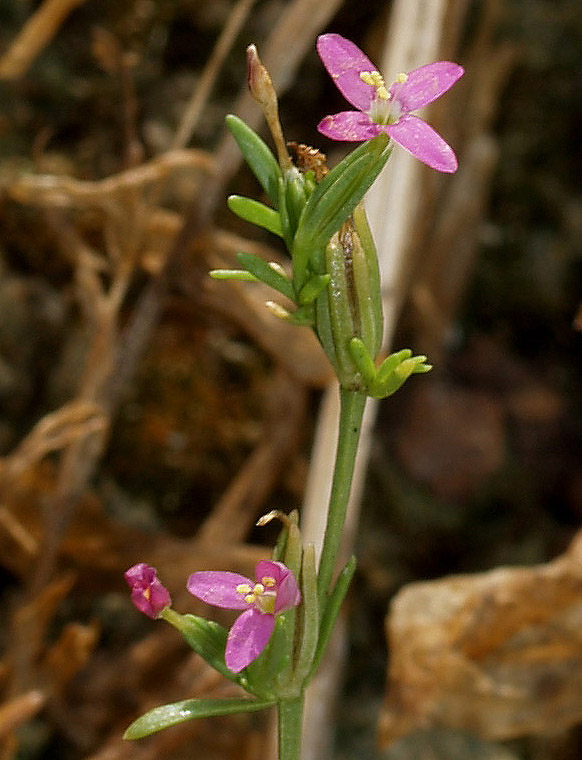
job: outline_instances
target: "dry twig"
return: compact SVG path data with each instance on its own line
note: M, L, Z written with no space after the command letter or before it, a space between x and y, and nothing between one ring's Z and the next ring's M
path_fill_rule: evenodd
M45 0L42 4L28 20L23 28L8 50L0 60L0 79L13 80L25 75L32 62L42 51L55 35L66 18L75 8L85 2L85 0Z

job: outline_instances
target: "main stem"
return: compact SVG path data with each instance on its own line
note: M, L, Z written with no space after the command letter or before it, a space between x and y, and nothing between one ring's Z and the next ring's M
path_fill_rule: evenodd
M303 693L297 698L280 700L278 704L278 756L279 760L300 760L301 754L302 724L303 716L304 696Z
M318 591L321 604L330 590L343 531L351 487L365 404L367 398L365 394L340 388L340 415L338 439L334 472L329 504L327 522L318 574Z

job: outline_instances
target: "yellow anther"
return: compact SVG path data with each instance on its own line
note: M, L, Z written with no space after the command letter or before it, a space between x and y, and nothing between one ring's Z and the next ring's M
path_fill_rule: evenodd
M265 587L260 583L256 583L253 589L254 594L259 596L263 594L265 590Z
M248 584L247 583L243 583L236 586L236 592L240 594L248 594L252 591L252 587Z
M384 80L380 72L376 71L364 71L360 73L360 79L365 83L369 85L373 86L377 88L381 87L385 87Z
M396 82L400 84L404 84L407 80L408 76L405 72L401 72L398 76Z
M261 579L262 584L267 588L271 588L275 586L276 584L276 579L270 576L266 576Z
M389 100L391 96L385 85L382 75L377 71L368 72L364 71L359 74L361 80L365 83L376 88L377 97L383 100Z
M255 594L252 593L245 595L244 600L245 602L250 604L256 601L256 597Z
M144 589L143 595L145 598L145 599L149 601L151 597L151 590L148 586L148 588Z

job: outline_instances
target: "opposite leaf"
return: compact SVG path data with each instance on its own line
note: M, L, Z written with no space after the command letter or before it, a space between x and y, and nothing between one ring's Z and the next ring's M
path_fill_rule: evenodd
M185 700L155 708L144 714L130 725L126 731L123 738L129 740L140 739L164 729L192 719L199 718L220 716L237 713L257 711L272 706L274 701L246 699L211 700L193 699Z
M225 120L226 125L236 141L244 157L255 176L267 194L273 205L277 208L279 192L278 187L281 172L279 166L273 154L261 138L239 118L233 115L228 115Z
M279 213L256 200L237 195L231 195L226 202L231 211L241 218L265 229L280 237L284 236L283 235Z

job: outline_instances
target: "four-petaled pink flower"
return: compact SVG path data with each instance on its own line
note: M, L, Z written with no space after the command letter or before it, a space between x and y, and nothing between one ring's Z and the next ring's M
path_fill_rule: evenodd
M152 618L157 618L163 610L171 605L171 598L169 592L158 579L155 568L143 563L138 563L126 571L124 576L131 589L131 599L138 610Z
M319 132L333 140L354 141L365 141L385 132L396 142L425 164L439 171L453 173L457 168L456 156L446 141L424 121L410 113L438 99L464 74L464 69L456 63L443 61L425 65L399 77L388 89L381 75L361 50L353 43L337 34L325 34L318 37L317 49L323 64L346 99L359 110L341 112L324 118L318 126Z
M234 572L204 571L191 574L187 583L187 588L194 596L214 606L229 609L245 610L235 621L228 634L225 653L225 665L235 673L240 672L255 659L265 649L275 627L275 615L298 605L302 599L293 573L281 562L262 560L255 566L255 582Z

